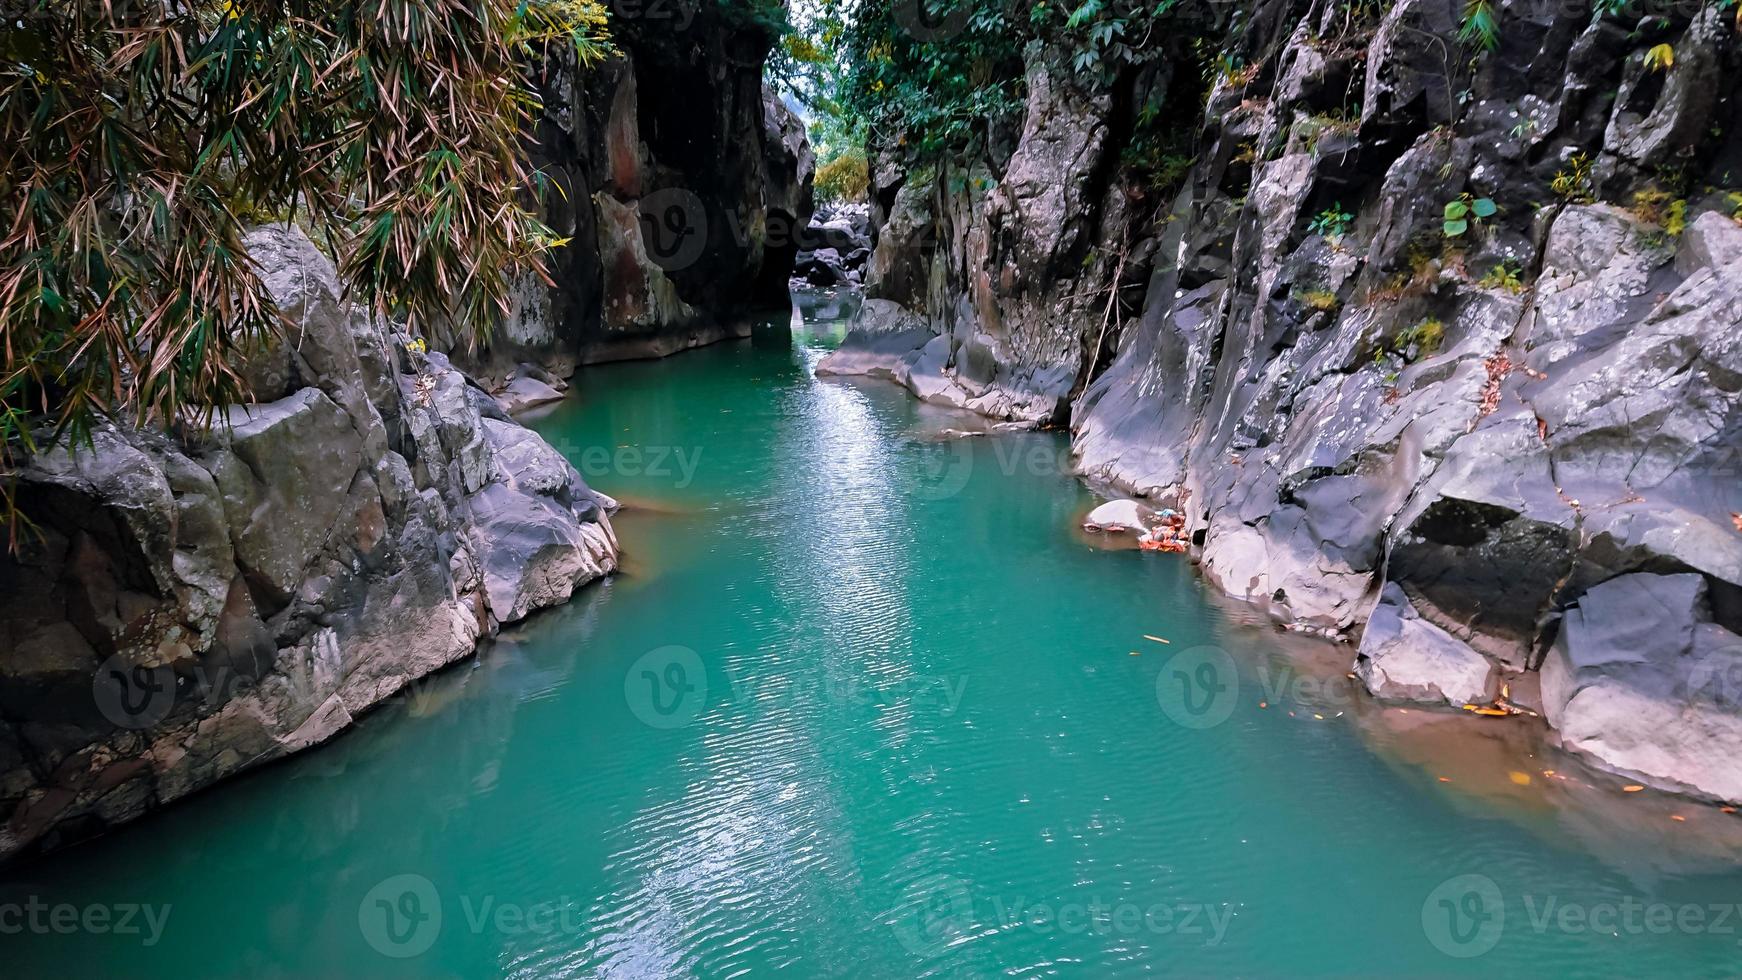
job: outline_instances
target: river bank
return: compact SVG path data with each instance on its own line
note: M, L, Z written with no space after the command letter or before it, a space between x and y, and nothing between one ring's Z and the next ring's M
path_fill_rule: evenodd
M812 378L840 323L804 326L794 344L731 342L667 359L582 371L573 397L536 423L552 443L650 450L582 476L629 503L613 522L628 552L623 571L386 704L348 736L0 879L0 902L169 907L160 936L21 934L8 943L15 976L61 976L125 964L131 976L726 973L787 967L818 975L960 975L1079 963L1103 976L1169 970L1263 975L1494 972L1554 961L1561 972L1721 973L1734 948L1718 931L1610 934L1533 915L1551 896L1559 908L1713 906L1742 888L1722 827L1670 798L1542 778L1542 768L1578 774L1508 721L1441 739L1435 715L1346 695L1347 651L1278 634L1241 604L1222 606L1183 560L1100 548L1068 532L1096 500L1070 473L1028 465L1065 452L1056 433L936 441L960 417L914 403L893 387ZM1495 884L1504 930L1478 959L1425 917L1441 890L1473 874ZM1206 648L1228 656L1226 714L1205 725L1175 693L1174 655ZM441 918L387 920L380 903Z

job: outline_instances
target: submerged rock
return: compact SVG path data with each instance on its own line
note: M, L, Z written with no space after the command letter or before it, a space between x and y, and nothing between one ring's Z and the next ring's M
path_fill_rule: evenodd
M1742 799L1742 771L1735 762L1742 757L1742 636L1714 623L1708 583L1703 575L1634 573L1617 577L1592 588L1565 612L1560 632L1542 667L1543 711L1567 748L1580 752L1606 768L1668 788L1725 800Z

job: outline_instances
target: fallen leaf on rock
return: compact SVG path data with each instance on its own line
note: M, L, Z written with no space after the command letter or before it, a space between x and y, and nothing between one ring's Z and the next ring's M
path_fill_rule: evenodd
M1519 771L1513 771L1509 772L1509 778L1514 784L1522 786L1531 785L1532 779L1529 774Z
M1678 822L1686 822L1686 817L1682 815L1676 814L1678 815L1671 815L1671 819Z
M1623 791L1627 793L1634 793L1642 791L1646 788L1642 785L1634 784L1623 787Z
M1742 531L1742 513L1734 512L1731 515L1733 524L1738 531Z

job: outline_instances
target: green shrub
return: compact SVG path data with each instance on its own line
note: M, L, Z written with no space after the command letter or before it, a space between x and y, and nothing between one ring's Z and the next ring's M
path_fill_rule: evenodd
M869 185L868 161L862 151L848 151L818 167L814 179L814 187L818 201L828 203L861 201L865 199Z
M1309 226L1309 231L1320 235L1333 242L1340 241L1346 234L1354 219L1353 215L1342 210L1340 202L1316 214Z
M1665 235L1671 238L1678 237L1685 231L1687 222L1687 200L1673 197L1668 191L1656 188L1637 191L1630 211L1641 220L1660 227Z
M1513 264L1503 261L1490 268L1477 284L1484 289L1502 289L1515 294L1522 293L1526 287L1521 277L1521 270Z
M1447 203L1443 210L1443 232L1448 237L1461 236L1469 230L1472 221L1479 222L1495 215L1498 209L1494 202L1488 197L1476 198L1466 192L1458 198Z
M1444 324L1439 319L1430 317L1421 321L1399 334L1394 349L1408 359L1413 360L1437 353L1444 341Z
M1592 161L1587 153L1574 153L1567 161L1567 165L1559 170L1551 182L1551 189L1565 200L1574 203L1591 203L1595 198L1592 180Z

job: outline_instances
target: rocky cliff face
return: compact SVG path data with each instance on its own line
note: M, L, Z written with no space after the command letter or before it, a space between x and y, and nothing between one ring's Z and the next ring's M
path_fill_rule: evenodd
M785 308L799 231L810 219L813 160L802 123L763 82L763 64L774 37L728 4L630 6L615 12L611 32L620 54L601 65L580 68L567 48L554 53L541 71L544 109L529 149L542 180L545 221L569 243L552 252L551 285L527 276L514 307L484 352L453 350L474 374L497 387L529 360L564 376L578 364L656 356L731 337L749 336L748 313Z
M411 681L464 657L498 626L555 603L617 566L609 499L592 492L560 454L505 413L441 355L412 353L388 327L343 302L332 266L298 229L276 226L256 230L246 240L292 330L282 342L246 364L259 403L235 408L215 431L168 436L111 427L99 428L90 447L41 453L19 476L18 504L38 526L15 553L0 558L0 857L85 837L253 766L317 744Z
M893 378L927 400L1028 423L1062 422L1071 402L1117 336L1145 275L1155 241L1137 225L1143 191L1116 169L1118 150L1112 129L1131 98L1130 84L1114 94L1044 69L1049 52L1031 53L1025 119L1019 138L987 159L968 166L905 168L888 149L877 154L872 176L878 242L867 277L861 328L838 355L823 364L823 373L871 373ZM1160 76L1131 84L1165 89L1168 80Z
M1462 705L1541 680L1541 709L1567 746L1633 779L1731 801L1742 797L1733 760L1742 754L1742 497L1736 478L1742 435L1742 161L1742 46L1732 12L1697 3L1664 16L1601 17L1528 2L1501 2L1501 47L1477 58L1459 42L1460 0L1407 0L1362 8L1266 0L1250 5L1237 49L1247 67L1221 75L1203 113L1196 166L1169 205L1133 205L1127 178L1101 158L1124 137L1098 97L1054 78L1030 78L1028 121L1006 169L966 196L904 174L882 220L864 315L828 371L884 373L927 397L1022 421L1068 420L1081 473L1186 511L1206 576L1296 627L1359 641L1358 672L1376 696ZM1147 293L1133 322L1122 323L1108 295L1143 268ZM1672 45L1674 64L1647 62L1656 44Z

